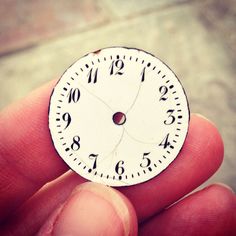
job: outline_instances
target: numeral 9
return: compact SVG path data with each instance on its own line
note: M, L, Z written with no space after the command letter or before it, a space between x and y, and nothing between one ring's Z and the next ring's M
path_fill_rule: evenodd
M62 115L62 119L66 122L67 122L67 123L64 129L65 129L70 125L71 121L71 117L69 113L67 112Z

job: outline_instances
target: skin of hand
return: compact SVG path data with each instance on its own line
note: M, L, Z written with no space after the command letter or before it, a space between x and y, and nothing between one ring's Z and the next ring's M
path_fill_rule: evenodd
M128 187L112 188L100 184L88 182L78 175L68 170L68 166L63 162L56 152L51 141L48 126L48 109L50 94L56 82L52 82L33 92L27 97L4 109L0 114L0 235L18 236L25 235L158 235L176 236L181 235L236 235L236 196L228 186L221 184L215 184L207 187L197 192L190 193L196 188L213 175L222 163L224 150L221 137L215 126L207 119L199 115L191 115L189 131L183 147L175 161L161 174L147 182Z

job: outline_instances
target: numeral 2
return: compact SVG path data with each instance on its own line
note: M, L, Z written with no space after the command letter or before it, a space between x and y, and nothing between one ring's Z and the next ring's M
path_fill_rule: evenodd
M161 86L159 89L159 92L162 94L159 100L159 101L163 101L167 100L167 97L165 95L167 94L168 90L169 89L165 86Z

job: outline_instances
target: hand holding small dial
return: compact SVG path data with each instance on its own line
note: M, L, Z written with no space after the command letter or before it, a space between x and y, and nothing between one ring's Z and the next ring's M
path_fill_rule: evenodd
M76 173L70 171L66 174L68 167L59 157L53 145L48 128L48 104L55 81L40 88L22 100L4 109L0 116L0 159L0 183L0 235L6 235L123 235L165 235L236 235L236 201L234 193L222 185L212 185L196 193L189 194L213 174L221 164L223 156L223 145L220 135L213 124L199 115L192 115L189 124L188 134L183 147L175 161L164 171L153 179L150 174L158 170L156 162L162 161L160 152L165 152L166 159L175 157L171 151L180 148L181 136L177 133L177 128L185 130L186 120L185 112L177 112L185 104L177 105L182 100L178 88L178 83L167 79L158 69L151 61L125 55L115 53L106 65L103 69L82 68L85 74L78 79L72 72L70 81L59 82L54 91L63 94L53 105L59 106L54 122L56 144L67 153L63 158L71 160L84 170L87 177L92 179L96 171L99 176L96 181L110 184L129 185L142 182L147 175L152 178L148 181L128 187L111 188L97 183L84 183L86 180ZM110 169L116 180L108 178L104 173ZM129 61L133 76L126 75ZM136 58L139 67L131 67ZM90 53L91 59L102 60ZM183 198L187 193L189 197ZM150 94L146 94L147 88ZM151 100L145 99L151 96Z

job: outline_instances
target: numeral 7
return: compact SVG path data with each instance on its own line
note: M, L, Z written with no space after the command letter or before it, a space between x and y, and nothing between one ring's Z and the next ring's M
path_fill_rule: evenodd
M92 169L96 169L97 167L97 160L98 154L90 154L89 157L89 159L94 160L93 166Z

